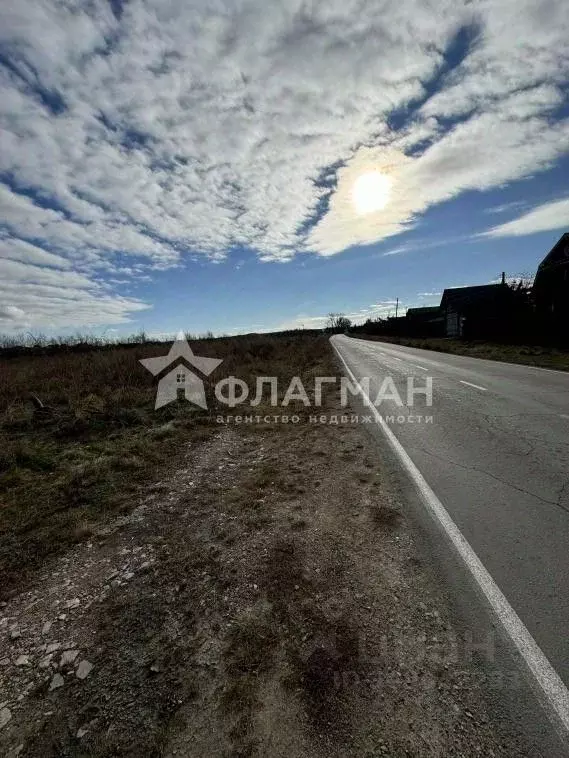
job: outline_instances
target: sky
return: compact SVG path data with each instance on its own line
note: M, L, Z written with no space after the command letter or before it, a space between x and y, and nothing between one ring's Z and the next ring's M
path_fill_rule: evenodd
M30 0L2 4L0 11L0 333L172 334L179 331L222 334L324 325L328 311L343 312L356 321L395 313L395 308L437 304L444 288L496 281L504 270L508 276L529 275L569 225L569 15L562 0L325 0L206 0Z

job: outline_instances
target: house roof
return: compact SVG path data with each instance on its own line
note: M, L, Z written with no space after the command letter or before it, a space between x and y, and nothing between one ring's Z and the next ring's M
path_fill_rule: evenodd
M465 287L453 288L445 289L442 296L440 307L445 308L451 307L455 308L477 304L492 300L501 292L503 291L504 285L500 283Z
M554 246L541 262L538 268L538 272L550 267L569 262L569 233L564 233Z
M435 315L439 314L440 306L429 306L427 307L421 307L411 308L407 309L406 315L411 318L424 316Z

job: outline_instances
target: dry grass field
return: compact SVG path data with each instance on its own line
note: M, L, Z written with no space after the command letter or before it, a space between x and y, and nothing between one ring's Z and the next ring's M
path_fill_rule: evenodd
M83 349L39 347L7 357L0 352L0 570L3 580L0 592L5 596L20 584L30 570L42 564L46 557L88 537L98 523L129 509L132 498L156 475L156 469L175 464L186 442L207 439L215 428L215 415L228 410L213 395L213 385L221 378L232 375L246 381L254 392L256 376L278 376L281 397L293 375L301 376L309 388L313 375L322 372L322 360L329 360L327 337L310 333L294 335L266 335L196 340L191 343L196 354L224 359L222 365L205 380L209 411L204 411L182 400L154 411L156 388L151 375L138 360L167 353L170 343L137 344L118 346L85 345Z

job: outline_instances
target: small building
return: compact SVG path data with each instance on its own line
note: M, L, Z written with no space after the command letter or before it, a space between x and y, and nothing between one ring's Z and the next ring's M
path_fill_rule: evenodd
M564 233L555 245L539 265L533 285L533 298L541 332L545 335L555 339L560 337L567 341L569 337L569 233Z
M442 296L440 307L444 320L444 332L447 337L462 337L474 339L478 338L482 339L497 336L503 331L503 326L508 319L508 309L511 299L511 289L506 285L504 277L501 283L445 289Z
M411 336L444 336L444 321L443 314L439 306L428 306L424 307L408 308L406 314L406 333Z

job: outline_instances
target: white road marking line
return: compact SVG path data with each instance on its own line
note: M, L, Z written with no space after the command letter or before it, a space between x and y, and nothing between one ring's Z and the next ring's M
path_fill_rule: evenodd
M459 380L460 382L461 383L477 389L483 391L487 391L487 388L482 387L478 385L471 383L467 381Z
M426 371L430 370L428 368L421 366L417 364L412 364L414 367L422 370Z
M481 590L495 615L513 644L523 659L531 676L545 698L545 703L549 706L550 714L564 731L566 739L569 735L569 691L521 620L448 513L391 429L378 412L369 397L359 383L336 346L332 343L349 376L357 387L365 404L370 410L394 451L413 480L425 505L440 524Z

